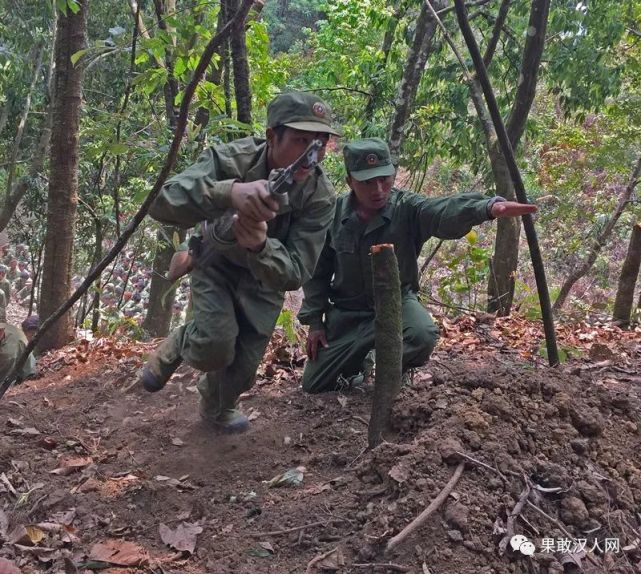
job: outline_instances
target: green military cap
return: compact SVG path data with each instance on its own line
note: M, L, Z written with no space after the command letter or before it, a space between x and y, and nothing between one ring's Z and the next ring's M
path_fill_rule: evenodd
M358 181L362 181L378 177L395 175L396 170L392 162L389 148L385 141L379 138L369 138L354 141L344 146L343 151L346 169L349 175Z
M310 92L298 92L294 91L280 94L269 103L267 113L267 127L271 128L281 125L304 131L328 133L336 136L342 134L331 126L331 108L317 96Z

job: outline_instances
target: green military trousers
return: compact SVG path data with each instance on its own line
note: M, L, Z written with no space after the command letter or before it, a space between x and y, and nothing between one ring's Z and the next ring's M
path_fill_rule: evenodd
M215 415L222 408L233 408L241 394L251 388L255 380L256 372L272 333L282 306L283 296L261 287L248 270L221 259L205 269L195 269L191 274L192 306L192 319L184 325L174 330L158 350L158 358L164 368L181 359L192 367L204 372L197 386L202 396L201 407L207 414Z
M302 380L303 391L315 393L337 390L339 376L350 377L362 370L362 364L368 352L375 347L375 312L370 310L358 311L340 309L332 307L326 315L326 329L328 348L319 345L317 359L307 361ZM402 306L403 334L403 347L402 366L403 370L419 366L427 362L438 340L438 329L429 313L413 293L403 295Z

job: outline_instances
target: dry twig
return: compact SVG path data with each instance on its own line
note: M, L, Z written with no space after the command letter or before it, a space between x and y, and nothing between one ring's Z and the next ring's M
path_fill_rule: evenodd
M404 573L406 572L410 572L411 568L401 565L393 563L356 563L351 565L352 568L386 568L387 570L391 570Z
M465 463L461 462L448 482L438 495L420 515L416 518L398 534L389 540L384 553L389 553L422 525L435 511L439 509L459 480L464 470Z
M254 533L250 534L251 537L274 536L305 530L305 529L328 524L336 522L346 522L346 520L341 518L333 518L328 520L320 521L315 522L299 526L286 529L262 532Z
M517 518L521 513L528 499L531 491L529 483L526 480L526 484L520 495L518 501L509 515L508 515L505 535L499 544L499 551L502 556L505 552L507 547L511 539L515 534L515 523Z
M305 571L305 574L311 574L316 564L320 562L329 556L336 551L339 547L336 547L324 553L313 558L308 564Z
M528 499L527 503L528 505L559 528L564 535L575 543L576 541L575 537L564 527L562 523L553 517L548 514L540 508L530 501ZM601 569L601 565L596 559L593 555L588 553L586 556L591 563Z

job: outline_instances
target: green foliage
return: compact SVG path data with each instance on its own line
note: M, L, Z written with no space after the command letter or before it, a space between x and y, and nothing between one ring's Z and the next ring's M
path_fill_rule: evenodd
M308 32L315 27L315 23L320 19L321 14L317 0L274 0L266 3L263 13L271 39L270 46L270 51L275 54L300 50L302 44L305 40Z
M460 248L440 260L450 272L441 277L438 282L437 292L441 301L450 306L457 307L464 305L467 309L474 310L479 307L479 293L483 291L487 278L491 253L489 248L478 244L478 236L476 231L472 231L467 235L465 248Z
M69 11L74 14L78 13L81 7L78 0L56 0L56 5L57 9L61 11L63 14L68 15Z
M290 309L282 309L277 320L276 326L281 327L285 333L289 342L292 344L300 343L300 336L297 327L295 314Z
M554 93L558 93L561 103L567 112L591 110L595 111L601 108L608 97L616 95L620 90L623 68L622 63L617 56L617 49L625 31L625 22L620 15L631 9L636 0L622 0L618 2L612 2L608 0L592 0L588 2L565 2L551 10L548 36L551 38L546 47L546 58L548 62L548 78Z

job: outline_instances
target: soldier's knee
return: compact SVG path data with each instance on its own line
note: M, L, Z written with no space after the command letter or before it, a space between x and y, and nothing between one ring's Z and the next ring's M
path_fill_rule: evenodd
M311 394L316 394L333 390L335 390L335 386L331 381L325 380L313 373L311 369L306 368L303 374L301 385L304 392Z
M186 359L189 364L194 368L204 372L214 371L223 369L229 366L233 363L235 356L235 339L207 339L191 345L189 355Z
M420 328L412 328L406 334L405 338L408 343L417 348L424 349L429 349L429 353L431 353L435 347L439 337L439 333L438 329L434 324Z

